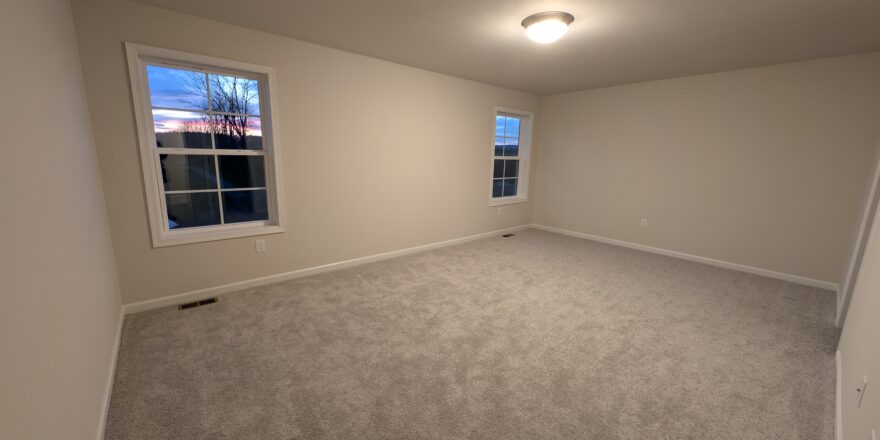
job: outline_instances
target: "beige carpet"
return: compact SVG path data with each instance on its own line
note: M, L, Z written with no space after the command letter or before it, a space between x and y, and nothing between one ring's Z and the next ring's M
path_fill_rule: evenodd
M747 439L831 439L833 429L834 353L838 331L833 327L834 293L771 279L529 229L511 238L493 238L345 270L221 296L219 303L183 311L170 308L129 316L125 323L106 437L112 439Z

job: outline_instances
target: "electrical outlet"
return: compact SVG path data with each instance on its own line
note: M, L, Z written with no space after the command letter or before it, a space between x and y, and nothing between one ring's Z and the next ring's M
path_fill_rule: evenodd
M258 253L266 252L266 247L265 240L261 239L259 239L255 241L255 251Z
M868 379L867 375L863 375L863 383L857 388L858 396L858 407L860 407L868 384Z
M877 438L876 430L871 430L870 440L880 440L880 439Z
M503 207L499 206L498 208L497 206L497 215L499 215L499 216L503 214Z
M642 220L641 218L640 227L643 228L647 228L648 224L648 220L643 218Z

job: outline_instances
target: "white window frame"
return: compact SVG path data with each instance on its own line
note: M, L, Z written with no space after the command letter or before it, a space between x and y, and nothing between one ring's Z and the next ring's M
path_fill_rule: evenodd
M532 112L499 106L495 106L492 115L492 133L489 166L489 207L528 202L528 197L530 162L534 116ZM516 116L520 118L520 128L518 156L495 157L495 124L496 118L499 114ZM492 197L492 186L494 179L494 159L519 159L517 190L517 196L499 197Z
M141 164L153 247L160 247L285 232L281 190L279 135L277 130L276 91L274 69L270 67L125 42L137 130ZM206 150L157 148L146 68L148 64L224 73L257 80L259 85L261 127L263 140L263 150L228 150L224 154L259 155L265 156L265 167L268 213L268 220L177 229L169 229L167 218L159 155L170 150L190 154L206 154Z

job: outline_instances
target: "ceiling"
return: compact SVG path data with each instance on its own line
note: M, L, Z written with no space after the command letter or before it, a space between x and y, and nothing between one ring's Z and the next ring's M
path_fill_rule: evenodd
M541 95L832 56L880 50L880 1L876 0L246 0L137 0L142 3L277 34L390 61ZM546 47L527 40L519 22L529 14L547 10L564 10L577 17L565 38Z

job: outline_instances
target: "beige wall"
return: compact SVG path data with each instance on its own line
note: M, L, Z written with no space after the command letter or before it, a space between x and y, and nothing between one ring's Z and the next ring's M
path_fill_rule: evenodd
M866 196L859 216L861 220L852 241L851 250L846 272L838 294L836 325L842 326L846 316L860 268L866 245L871 232L872 220L877 210L878 202L880 202L880 162L880 141L875 151L875 156L872 162L873 175L866 183Z
M4 3L0 21L0 55L4 61L0 74L0 118L8 131L4 138L0 177L0 234L0 281L0 438L13 440L96 439L100 430L113 349L120 317L120 301L107 222L84 92L70 6L66 0L13 0Z
M873 428L880 437L880 375L880 350L878 350L878 335L880 335L880 322L877 318L877 314L880 309L880 216L874 216L872 230L866 249L838 348L841 362L841 403L843 440L858 440L869 439L869 433ZM858 406L858 394L856 390L861 387L865 375L869 376L869 385L865 392L861 406Z
M490 152L494 105L534 111L538 100L533 96L416 69L126 1L100 0L73 0L90 106L124 300L130 303L528 223L531 215L529 203L504 207L502 216L488 206ZM272 66L276 69L284 200L288 230L285 234L265 236L268 253L255 254L253 237L155 249L151 248L124 52L123 41L138 43Z
M880 138L880 52L547 96L541 100L533 206L536 223L767 269L833 283L842 281L867 190L874 148ZM648 218L648 229L640 228L640 218Z

